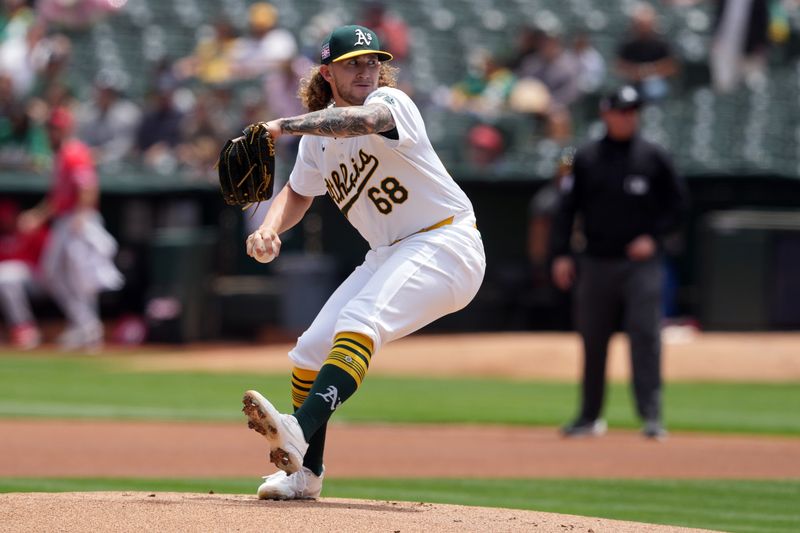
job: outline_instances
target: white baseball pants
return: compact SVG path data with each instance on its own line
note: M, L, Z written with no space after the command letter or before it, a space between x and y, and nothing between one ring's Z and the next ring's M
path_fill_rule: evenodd
M462 309L473 299L482 282L485 270L485 256L480 234L474 226L474 219L470 216L438 229L412 235L391 246L384 246L368 252L363 263L357 267L329 298L311 325L299 338L296 346L288 354L295 366L311 370L319 370L329 354L335 334L342 332L356 332L373 339L376 354L383 344L404 337L443 316Z

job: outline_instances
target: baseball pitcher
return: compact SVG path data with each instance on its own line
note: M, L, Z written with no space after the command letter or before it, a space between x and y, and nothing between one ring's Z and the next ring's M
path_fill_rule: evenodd
M282 135L302 135L298 153L288 184L276 195L261 225L246 241L247 254L261 262L270 262L280 254L281 234L300 221L316 196L327 194L370 246L365 259L332 295L289 354L294 366L291 379L294 414L280 414L264 396L253 390L245 392L243 403L250 427L268 439L270 459L280 471L267 477L257 492L261 499L302 499L319 497L324 474L323 455L327 421L339 406L355 393L367 374L371 358L384 344L408 335L440 317L463 308L475 297L485 272L485 256L471 202L447 172L430 144L420 112L407 94L393 87L397 70L386 64L393 56L381 49L376 33L363 26L337 27L321 46L320 62L301 83L300 96L309 113L250 126L238 140L240 147L226 146L220 158L220 181L227 202L242 204L271 197L270 144ZM233 159L255 163L236 166ZM237 197L237 186L247 192Z

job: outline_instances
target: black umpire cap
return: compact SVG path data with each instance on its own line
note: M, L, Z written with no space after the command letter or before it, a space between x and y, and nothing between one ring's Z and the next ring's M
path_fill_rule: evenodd
M638 110L643 104L639 91L633 85L624 85L603 97L600 102L600 107L601 111L616 110Z

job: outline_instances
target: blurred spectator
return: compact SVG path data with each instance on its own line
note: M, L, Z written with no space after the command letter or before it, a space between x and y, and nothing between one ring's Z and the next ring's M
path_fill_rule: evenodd
M265 1L251 5L249 12L249 35L241 39L236 52L235 71L238 77L261 77L263 86L264 100L268 106L266 115L257 118L262 121L264 116L293 116L304 112L297 96L300 78L305 74L312 63L299 53L299 48L296 40L290 31L278 26L279 14L275 7Z
M313 64L308 58L302 55L298 55L282 63L264 79L264 94L269 116L293 116L302 114L305 110L297 97L300 80L306 74ZM284 141L299 142L299 138L292 136L286 136L291 138ZM277 139L280 145L283 137Z
M18 204L10 200L0 200L0 310L10 333L11 345L15 348L25 350L35 348L41 341L41 334L30 306L30 295L41 290L39 276L39 261L48 236L47 226L41 226L33 231L22 232L17 229L17 220L20 212Z
M38 71L44 67L46 55L47 41L45 37L45 26L41 23L32 23L26 27L26 31L23 37L14 37L7 39L0 44L0 73L11 77L15 94L21 97L27 96L32 88Z
M513 50L507 64L508 68L514 72L518 72L524 62L538 53L540 49L542 41L545 35L544 31L536 27L526 25L519 29L517 35Z
M714 35L709 58L709 64L713 87L719 92L729 92L735 89L742 80L751 87L762 85L766 80L768 64L768 51L771 43L783 44L789 39L790 29L790 11L800 11L800 0L670 0L671 4L680 6L711 2L715 3Z
M399 69L399 76L397 82L399 88L408 94L413 94L414 89L413 78L413 70L408 67L411 52L408 25L399 15L387 10L384 0L368 0L361 4L361 17L356 23L372 29L377 35L384 49L393 55L392 64Z
M0 42L4 42L15 39L24 39L30 26L34 23L35 17L35 12L30 8L28 0L3 0L2 8L2 13L0 13Z
M574 57L564 48L561 35L557 32L550 32L542 36L539 51L525 60L517 71L518 78L534 78L543 82L548 89L554 103L561 106L567 106L574 102L579 96L579 67Z
M657 13L651 4L641 2L635 5L631 14L631 35L620 43L616 56L616 70L623 80L633 85L638 89L645 101L651 102L665 98L669 91L669 79L678 73L678 65L671 46L657 30Z
M404 20L397 15L387 11L385 3L379 0L373 0L362 3L361 20L356 23L372 29L377 35L383 47L393 55L393 61L405 64L409 58L410 52L408 32L408 27Z
M547 123L549 137L555 140L563 141L569 139L572 134L572 123L569 110L569 106L575 102L580 95L579 86L579 66L575 57L564 49L560 34L554 30L543 35L538 52L524 60L516 74L521 79L534 79L540 81L548 90L548 106L544 113Z
M162 174L169 174L176 170L178 163L174 150L181 141L183 114L175 105L174 98L174 93L177 87L177 81L167 72L162 72L156 76L155 85L150 92L147 106L137 132L136 147L143 163L148 167Z
M10 78L0 74L0 169L9 170L40 171L49 163L50 152L44 128L34 117L29 106L15 97Z
M37 74L30 91L30 95L34 97L44 99L54 86L64 87L71 96L74 92L68 85L67 70L70 64L72 52L72 43L66 35L60 34L54 34L47 37L40 50L39 64L37 68ZM66 101L61 101L58 105L64 105Z
M604 58L600 53L591 43L589 34L585 32L579 32L574 36L570 52L575 58L577 62L579 71L578 78L578 87L582 94L593 94L600 91L605 81L606 73L606 64Z
M118 247L116 242L105 229L98 210L99 192L97 177L89 148L72 136L75 121L67 108L56 108L47 119L47 129L51 147L55 155L53 179L49 193L38 205L20 215L18 226L23 233L36 231L52 220L52 234L42 256L42 271L47 288L67 318L67 326L58 341L64 349L98 348L103 340L103 329L99 314L98 297L100 291L120 288L123 282L121 274L112 261Z
M123 95L121 87L112 79L106 76L100 76L95 80L92 100L84 102L77 109L76 116L78 137L91 148L94 159L98 166L116 168L129 157L136 142L136 133L141 120L141 111L137 105Z
M450 107L455 111L462 111L472 113L484 119L493 119L506 110L506 105L515 81L515 77L511 71L500 64L496 57L487 50L482 48L477 48L470 53L467 74L465 78L452 87L450 98Z
M215 20L212 27L206 27L203 35L190 56L180 59L175 64L175 73L179 79L195 78L204 83L211 84L219 84L228 82L232 79L234 72L233 65L235 61L238 42L237 34L234 27L227 19L220 17Z
M182 167L193 175L209 179L215 176L214 166L217 160L220 149L220 139L230 138L236 128L231 123L224 109L220 108L213 92L209 90L203 90L198 96L193 109L185 118L182 124L182 141L177 147L177 155ZM264 119L262 114L256 121Z
M767 0L716 0L716 11L714 37L710 57L710 67L713 87L720 92L729 92L735 89L742 79L751 87L761 84L766 81L767 55L769 44L769 29L770 14Z
M278 26L279 15L277 9L271 4L264 2L258 2L250 5L248 22L249 26L249 34L238 40L233 54L232 72L236 78L255 78L282 71L284 65L292 60L298 54L298 44L290 31Z
M467 160L474 170L490 174L502 173L506 164L506 144L502 132L497 128L488 124L479 124L471 127L467 135Z
M509 109L514 112L522 114L546 117L551 107L551 96L547 87L540 80L533 78L522 78L516 81L509 96Z

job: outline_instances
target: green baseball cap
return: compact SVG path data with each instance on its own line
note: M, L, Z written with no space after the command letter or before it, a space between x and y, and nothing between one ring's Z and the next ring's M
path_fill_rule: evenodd
M370 54L377 54L381 60L386 61L393 59L392 53L380 50L380 44L377 35L371 30L363 26L352 25L335 28L323 44L321 50L321 64L329 64L361 55Z

